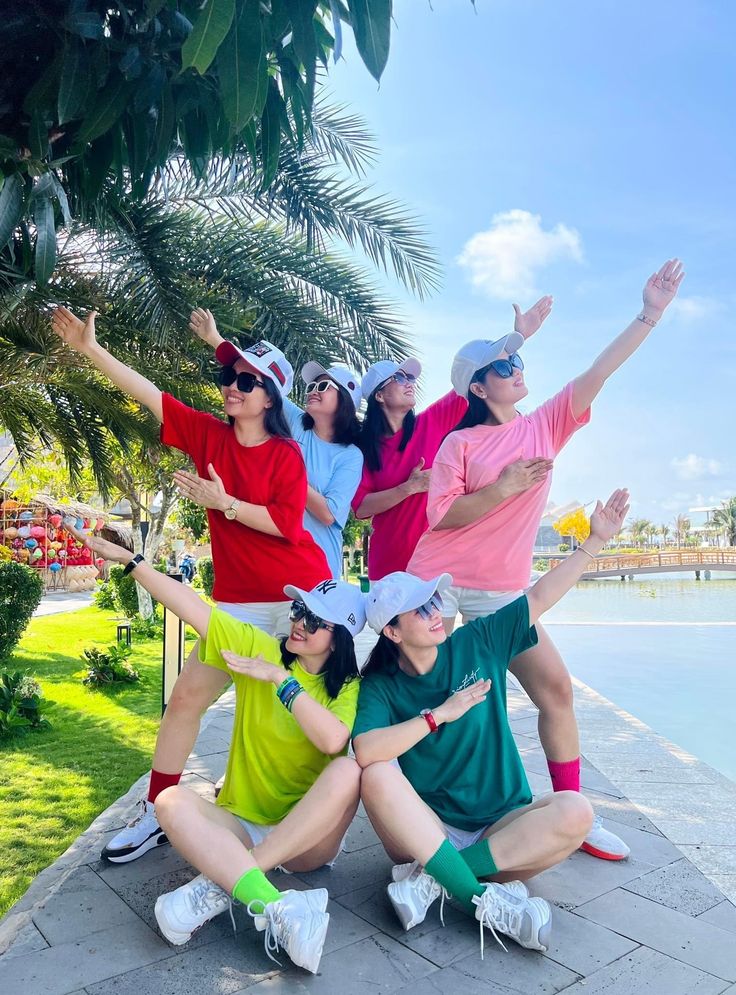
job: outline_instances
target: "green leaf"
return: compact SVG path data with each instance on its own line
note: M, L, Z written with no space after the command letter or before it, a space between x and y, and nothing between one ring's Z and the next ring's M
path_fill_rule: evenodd
M43 113L38 109L34 111L29 128L29 146L32 156L39 159L44 159L49 152L48 130Z
M206 5L195 22L192 30L182 47L182 70L193 67L202 75L206 72L213 60L219 47L227 35L235 14L235 0L207 0Z
M18 144L16 140L5 135L0 135L0 159L11 158L16 157L18 150Z
M5 247L20 220L23 208L24 199L23 182L19 174L12 174L6 178L0 194L0 247Z
M357 47L364 63L373 77L379 81L388 59L390 39L392 0L347 0Z
M72 220L69 204L66 192L62 184L54 173L49 173L52 176L54 192L59 202L62 212L65 226L70 227Z
M176 125L174 100L171 86L164 86L157 107L156 127L151 155L154 165L161 165L165 162L172 144Z
M76 137L78 143L85 144L99 137L110 129L124 111L128 99L129 89L125 81L119 76L114 78L98 95L96 106L84 119L81 124Z
M62 125L69 121L76 119L83 112L90 86L90 67L84 46L73 41L65 50L61 72L57 105L58 113L58 123Z
M86 188L86 196L91 201L95 200L110 169L115 151L115 143L113 133L109 131L93 142L90 149L82 161L84 170L83 175Z
M23 110L31 116L35 110L42 110L51 112L55 111L58 87L63 58L63 49L60 47L55 57L38 78L26 95L23 104Z
M101 40L103 36L103 24L99 14L94 12L80 11L74 11L67 15L63 25L71 32L83 38Z
M292 29L292 44L295 52L307 72L313 71L317 52L314 27L314 14L316 6L316 0L286 0L286 6L289 12Z
M56 261L56 238L53 203L50 197L38 200L35 205L34 218L37 231L35 260L36 264L36 282L40 285L46 284L53 273Z
M263 174L262 181L262 189L267 189L277 173L281 138L281 123L284 110L283 101L275 81L272 78L269 82L267 98L261 122L261 153Z
M231 27L227 37L218 52L217 63L220 79L221 98L225 114L236 132L240 132L252 117L262 113L267 91L268 75L268 65L258 0L245 0L239 15Z

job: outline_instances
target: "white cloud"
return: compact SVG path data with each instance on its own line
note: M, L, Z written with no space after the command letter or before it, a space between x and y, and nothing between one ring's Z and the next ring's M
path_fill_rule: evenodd
M682 480L696 480L720 476L723 470L722 464L716 460L707 458L692 453L683 458L673 458L671 464L678 478Z
M669 310L684 322L691 323L702 322L716 315L720 309L720 303L715 299L703 296L694 295L687 297L676 297Z
M561 223L548 230L543 229L541 217L519 208L494 215L489 229L475 234L465 244L456 262L469 271L472 285L491 297L505 300L526 298L536 292L535 280L538 271L558 259L570 259L580 263L583 258L581 237L577 231Z

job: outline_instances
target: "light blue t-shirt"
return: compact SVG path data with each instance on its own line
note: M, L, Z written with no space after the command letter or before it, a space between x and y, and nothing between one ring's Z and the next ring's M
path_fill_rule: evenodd
M312 430L305 430L302 424L303 411L288 399L284 399L283 406L285 415L294 438L299 444L303 453L309 485L324 497L335 520L331 525L325 525L306 509L303 522L304 527L324 551L333 577L338 578L342 576L342 531L347 520L351 502L361 478L363 462L363 455L355 445L343 445L324 441Z

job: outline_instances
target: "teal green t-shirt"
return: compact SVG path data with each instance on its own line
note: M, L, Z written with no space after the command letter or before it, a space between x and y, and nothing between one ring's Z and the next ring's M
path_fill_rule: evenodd
M482 679L491 678L492 685L485 702L475 706L454 722L446 723L397 759L402 771L425 803L448 825L471 831L493 824L509 812L532 801L532 795L507 718L506 675L509 662L518 654L537 644L536 630L530 626L527 597L523 596L494 614L472 621L452 634L438 649L438 658L431 673L411 677L400 670L392 674L368 675L362 679L353 736L410 720L424 708L435 709L454 692Z

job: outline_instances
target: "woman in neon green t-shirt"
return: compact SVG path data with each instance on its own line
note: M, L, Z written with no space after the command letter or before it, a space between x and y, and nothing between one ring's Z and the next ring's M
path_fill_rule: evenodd
M177 946L188 941L196 929L230 907L233 898L245 905L259 931L265 931L266 952L283 947L294 963L316 973L329 921L326 889L277 891L263 873L278 867L306 873L335 860L359 802L360 768L346 754L356 712L359 682L353 640L365 623L364 600L355 586L329 579L306 591L287 585L283 593L292 600L290 636L280 640L205 603L192 590L153 569L141 557L104 540L76 533L98 556L121 563L159 601L199 632L201 662L225 671L235 683L236 709L225 781L216 803L211 803L182 785L166 788L155 801L160 825L178 851L202 873L180 888L157 899L155 912L162 934Z

